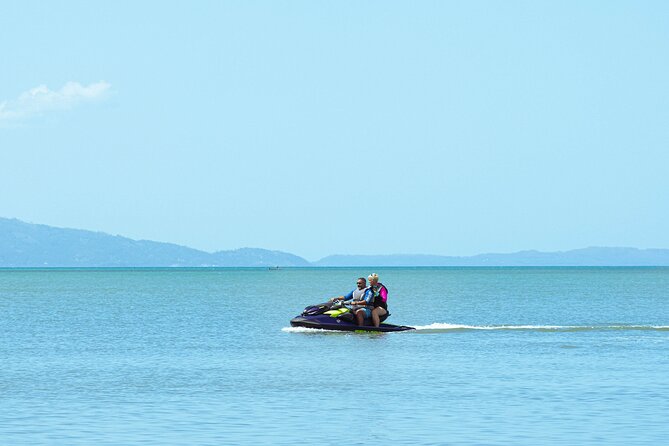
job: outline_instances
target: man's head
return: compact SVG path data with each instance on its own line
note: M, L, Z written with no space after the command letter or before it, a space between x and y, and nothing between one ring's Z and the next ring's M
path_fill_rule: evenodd
M357 279L357 286L360 290L360 288L364 288L366 285L366 279L363 277L361 277Z

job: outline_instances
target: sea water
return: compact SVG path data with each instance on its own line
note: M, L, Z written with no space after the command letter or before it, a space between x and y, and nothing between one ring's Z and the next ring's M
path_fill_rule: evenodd
M374 268L290 268L277 270L242 269L0 270L0 444L116 445L120 444L277 445L314 444L477 445L481 444L610 445L664 444L669 436L669 268ZM380 334L331 332L290 327L289 320L307 306L353 290L356 278L376 271L389 289L390 322L417 327L416 331Z

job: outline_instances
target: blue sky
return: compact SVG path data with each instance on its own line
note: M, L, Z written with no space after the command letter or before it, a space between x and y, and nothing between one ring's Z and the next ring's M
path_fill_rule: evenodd
M669 247L669 168L669 3L661 1L461 1L366 1L104 2L64 2L12 2L0 11L0 216L57 226L89 229L136 238L172 242L210 251L250 246L289 251L312 260L334 253L369 254L414 253L461 255L529 249L562 250L591 246Z

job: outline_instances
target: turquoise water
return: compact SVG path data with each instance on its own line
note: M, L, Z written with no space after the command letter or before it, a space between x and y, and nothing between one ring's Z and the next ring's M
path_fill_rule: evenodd
M379 334L341 333L289 328L288 321L306 306L351 290L357 277L373 271L354 267L350 269L72 270L0 270L0 444L107 444L234 444L392 444L403 445L556 444L664 444L669 433L669 268L380 268L375 270L390 290L391 322L419 327L415 332Z

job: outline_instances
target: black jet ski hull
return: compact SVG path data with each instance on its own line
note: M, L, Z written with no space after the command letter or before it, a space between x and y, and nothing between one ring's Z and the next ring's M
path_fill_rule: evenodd
M312 316L297 316L290 321L291 326L296 327L301 327L326 330L349 331L387 332L414 330L414 328L409 326L401 326L382 323L379 327L369 326L359 326L356 324L340 318L334 318L328 315L321 314Z

